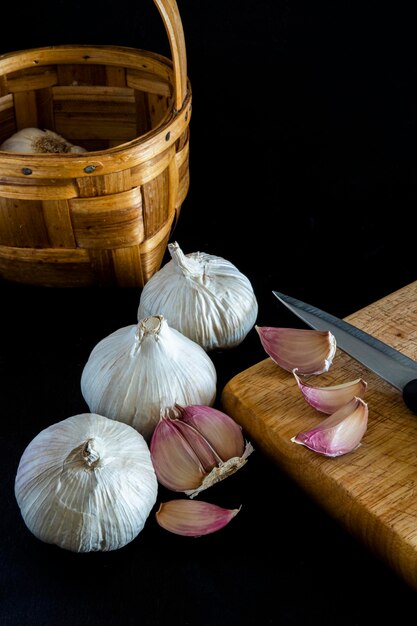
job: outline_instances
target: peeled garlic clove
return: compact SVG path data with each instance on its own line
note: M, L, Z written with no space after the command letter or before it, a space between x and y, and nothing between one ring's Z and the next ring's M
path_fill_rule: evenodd
M31 441L22 454L15 478L15 496L25 524L38 539L74 552L108 551L120 548L133 540L142 529L156 501L158 485L148 446L142 436L130 426L99 415L86 413L73 416L51 425L42 431Z
M249 279L229 261L221 257L201 252L184 254L176 241L167 245L172 259L150 278L142 290L138 310L138 319L157 314L164 315L171 327L176 329L200 345L207 351L232 348L240 344L253 327L258 313L258 303Z
M360 398L355 397L346 404L331 415L323 420L318 426L300 433L291 439L294 443L301 444L314 451L323 455L331 457L341 456L354 450L359 446L363 436L367 430L368 416L368 405Z
M324 387L312 386L302 381L294 369L293 373L299 388L308 404L319 411L329 414L331 414L349 402L352 398L357 397L363 398L367 388L367 383L361 378L341 384Z
M20 153L76 153L85 152L86 150L80 146L73 145L63 137L53 131L47 129L43 130L34 127L30 127L19 130L0 145L0 150L4 151Z
M177 403L182 405L195 404L213 404L216 396L217 375L214 364L202 347L178 331L170 327L162 314L142 319L138 324L121 328L99 342L92 351L82 373L81 380L81 391L90 411L124 422L134 427L149 441L153 431L160 418L166 411L174 408Z
M169 501L161 504L156 514L156 519L159 525L165 529L173 533L184 536L193 537L197 537L215 532L221 529L225 526L236 516L240 509L227 509L207 502L192 500L179 499Z
M281 367L290 372L296 370L305 375L320 374L329 370L336 352L336 339L330 331L322 331L310 329L300 329L263 326L255 326L265 352Z
M202 491L233 474L245 464L253 449L249 441L245 444L241 428L228 416L207 406L193 406L180 408L190 423L186 423L182 418L174 419L168 416L161 418L153 433L150 444L151 455L158 480L161 484L173 491L185 493L192 498Z

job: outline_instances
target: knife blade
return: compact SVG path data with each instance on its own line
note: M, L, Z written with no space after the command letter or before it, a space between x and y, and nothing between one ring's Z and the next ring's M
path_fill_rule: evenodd
M417 415L417 362L385 343L344 320L311 305L277 291L273 291L274 296L287 308L305 323L313 329L329 331L335 336L337 346L341 349L401 392L406 406Z

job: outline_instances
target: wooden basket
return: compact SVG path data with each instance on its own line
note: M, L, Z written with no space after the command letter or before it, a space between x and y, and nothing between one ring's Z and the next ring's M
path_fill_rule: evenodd
M18 130L29 126L55 131L72 143L83 146L88 152L75 154L22 154L0 151L0 276L9 281L48 286L101 286L142 287L161 265L172 229L178 217L189 186L189 125L191 113L191 88L188 80L183 28L175 0L155 0L169 38L172 60L151 52L116 46L65 45L21 51L0 56L0 144Z

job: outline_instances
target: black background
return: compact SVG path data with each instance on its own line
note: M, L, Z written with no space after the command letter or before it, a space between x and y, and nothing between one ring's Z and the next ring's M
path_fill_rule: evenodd
M190 189L173 237L186 253L199 250L227 258L251 279L259 304L258 325L298 325L273 302L272 289L279 289L342 317L416 279L415 236L417 117L415 22L411 3L301 2L293 0L180 0L179 5L187 44L188 72L193 92L190 151ZM231 508L242 505L241 513L222 531L196 539L178 537L158 528L152 513L144 529L133 543L113 553L79 555L40 542L25 528L14 498L13 483L20 456L31 439L49 424L86 410L79 388L80 373L91 350L98 341L117 328L134 323L140 294L137 290L36 288L4 282L0 284L2 302L1 365L2 426L0 432L2 465L1 484L0 623L4 626L54 626L58 624L163 626L174 623L186 626L319 625L365 626L383 619L404 623L415 606L416 594L393 572L341 528L257 450L238 473L209 490L203 499ZM151 0L115 3L104 0L99 3L64 2L14 3L3 23L0 52L64 43L121 44L171 55L160 17ZM212 355L217 369L219 394L230 377L266 357L253 330L237 349ZM158 501L172 496L161 488Z

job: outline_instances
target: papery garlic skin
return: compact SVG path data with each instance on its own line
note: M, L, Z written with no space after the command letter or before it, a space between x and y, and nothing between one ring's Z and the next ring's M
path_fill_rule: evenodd
M55 132L47 129L43 130L33 127L29 127L20 130L4 141L0 146L0 150L9 152L24 153L81 153L86 151L83 147L72 144L63 137Z
M212 405L216 397L217 374L214 364L203 348L168 325L162 315L146 317L136 325L128 326L117 330L99 342L92 351L84 367L81 378L81 391L90 411L124 422L132 426L149 441L155 427L161 416L168 410L174 409L175 405L200 404Z
M345 405L328 417L321 421L319 425L308 430L299 433L290 441L306 446L311 450L328 457L337 457L353 451L359 446L364 435L367 429L368 419L368 405L360 398L355 397Z
M172 259L150 278L142 290L138 310L138 319L151 315L160 314L164 315L171 327L176 329L200 345L207 351L232 348L240 344L254 326L258 313L258 303L249 279L229 261L221 257L201 252L184 254L175 241L167 245Z
M299 388L306 402L319 411L327 414L331 414L349 402L352 398L357 397L363 398L367 389L367 382L360 378L341 384L324 387L314 386L308 384L302 380L297 374L295 369L293 373Z
M183 536L194 537L198 537L216 532L228 524L238 513L241 509L227 509L211 503L193 500L178 499L162 503L161 504L156 514L156 519L159 525L170 532Z
M285 328L265 326L255 326L262 345L267 354L282 368L290 372L297 370L300 374L309 375L317 375L328 371L333 361L337 346L335 336L329 331L322 331L311 329Z
M253 451L251 442L245 442L241 427L228 415L211 407L194 405L196 406L180 407L180 418L162 417L155 428L150 444L151 456L158 480L163 485L173 491L182 492L193 498L202 491L223 480L237 471L246 463L249 456Z
M158 484L150 456L150 451L143 437L134 429L127 425L96 414L85 413L69 417L44 429L31 441L24 451L18 467L15 482L15 496L25 523L31 532L42 541L75 552L108 551L119 549L131 541L141 532L157 498Z

